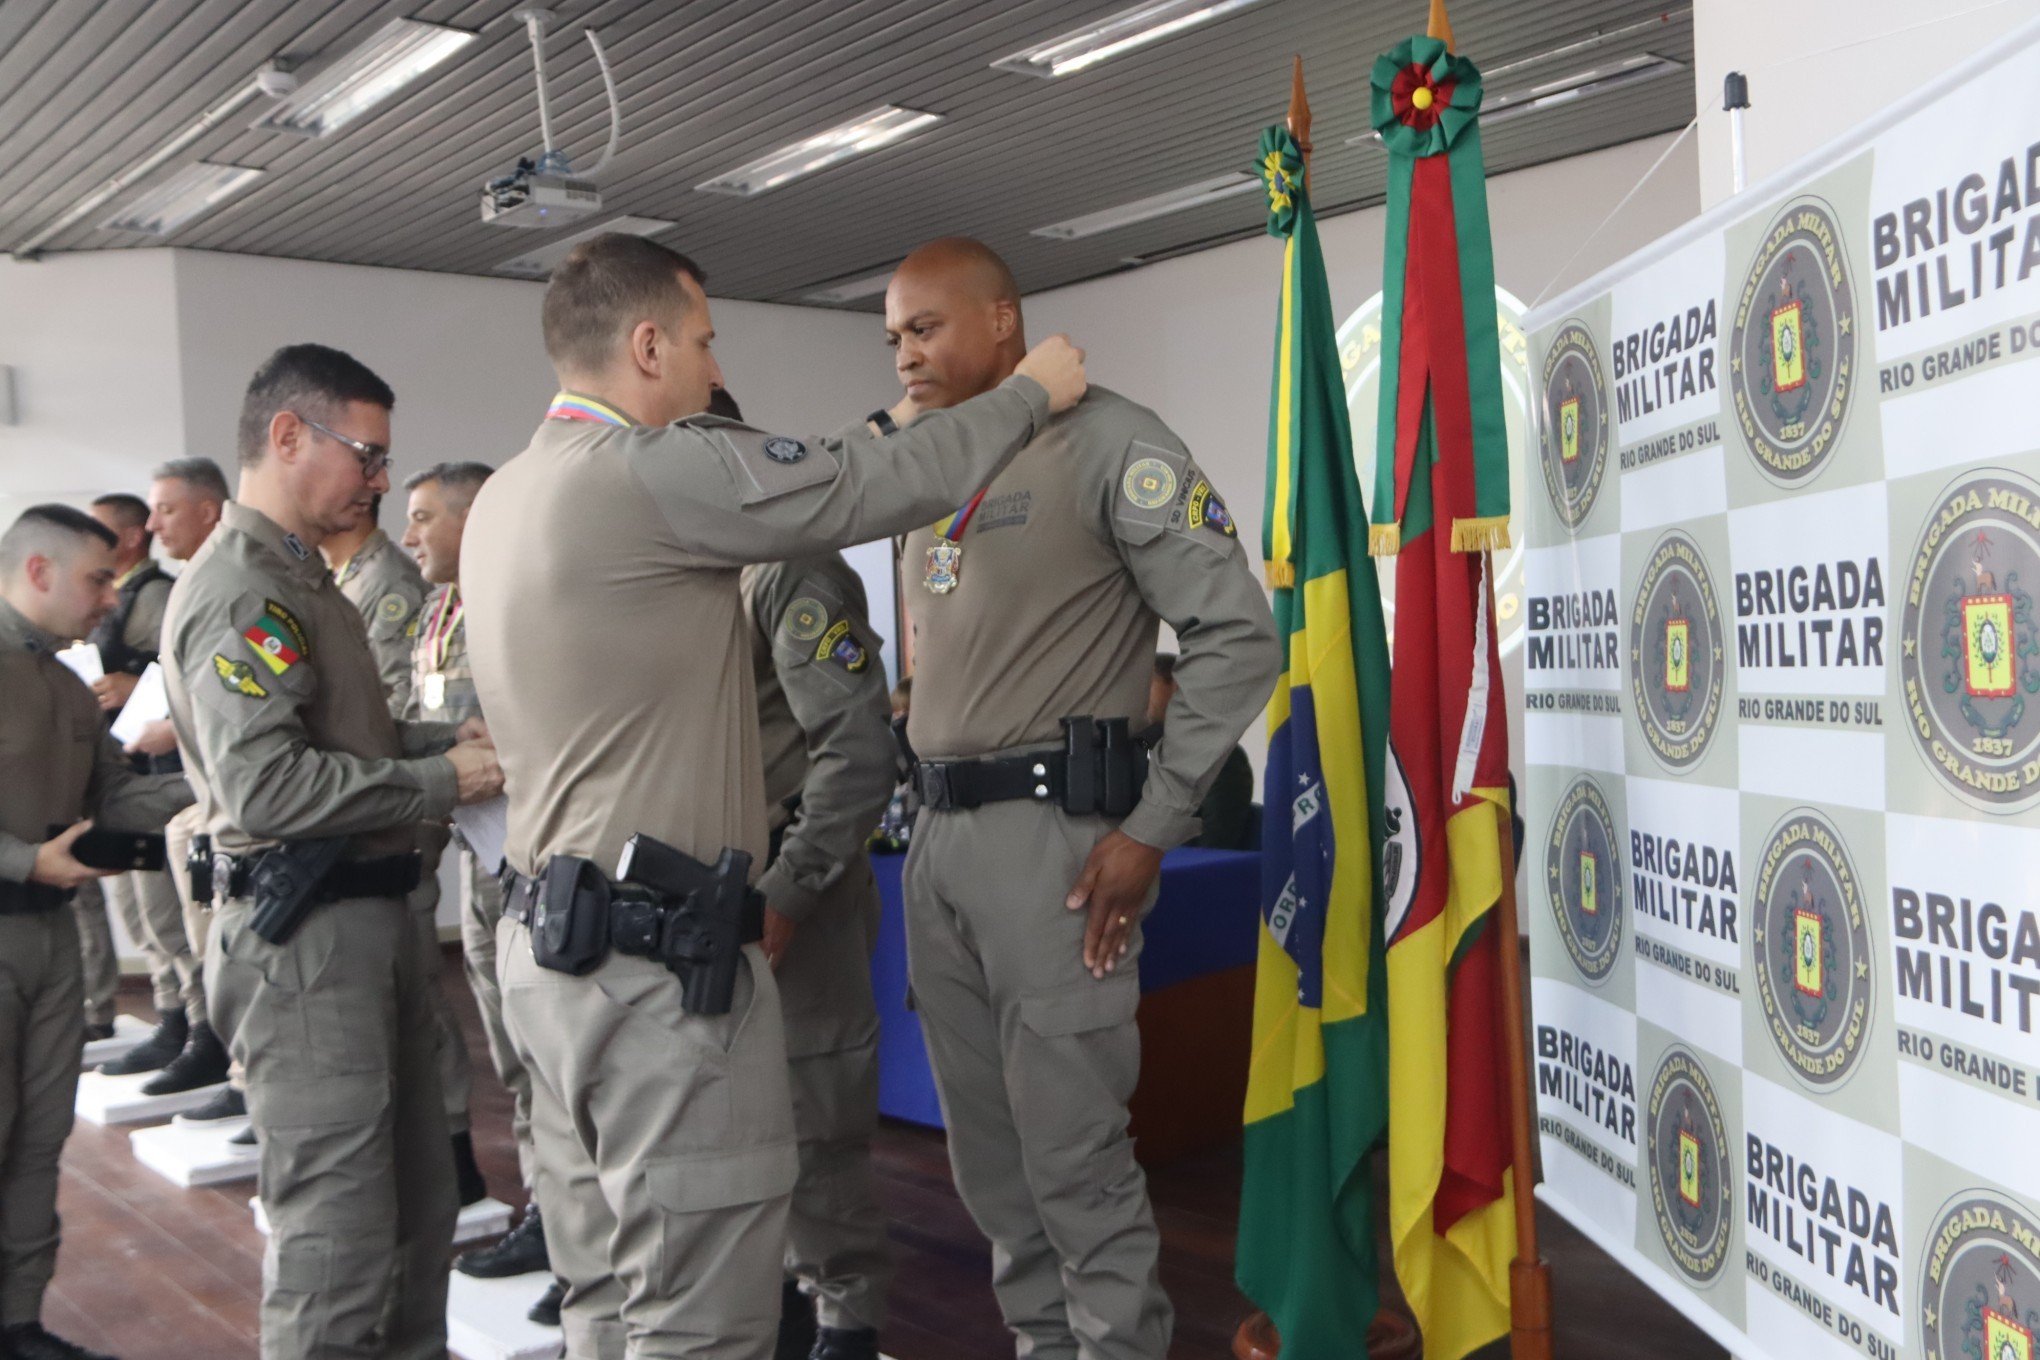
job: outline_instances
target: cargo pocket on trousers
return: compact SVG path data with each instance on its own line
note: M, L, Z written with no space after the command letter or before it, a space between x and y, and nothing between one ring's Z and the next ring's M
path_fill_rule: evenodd
M704 1152L645 1161L643 1171L645 1193L663 1214L660 1229L660 1280L671 1283L687 1266L681 1257L690 1251L721 1250L720 1245L680 1220L703 1214L740 1209L790 1195L798 1175L797 1143L787 1141L763 1146Z
M333 1243L329 1237L298 1234L282 1239L272 1236L264 1253L265 1294L277 1292L319 1296L331 1288Z
M1022 996L1019 1009L1026 1036L1013 1052L1010 1039L1006 1073L1009 1097L1016 1109L1027 1109L1022 1136L1034 1155L1053 1147L1075 1156L1103 1144L1125 1125L1125 1108L1139 1071L1139 1037L1133 1023L1140 998L1138 977L1121 975Z
M1042 1038L1060 1038L1123 1025L1133 1020L1140 1000L1138 976L1125 975L1084 982L1073 986L1031 993L1021 998L1021 1016L1028 1029Z

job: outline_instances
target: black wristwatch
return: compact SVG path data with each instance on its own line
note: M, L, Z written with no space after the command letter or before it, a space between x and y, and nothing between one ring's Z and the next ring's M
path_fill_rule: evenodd
M898 427L891 417L887 409L882 408L867 416L868 422L876 426L882 435L889 435L897 432Z

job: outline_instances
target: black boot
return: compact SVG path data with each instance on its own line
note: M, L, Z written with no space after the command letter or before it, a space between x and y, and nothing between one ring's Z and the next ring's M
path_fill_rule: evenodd
M50 1334L37 1322L8 1325L0 1331L0 1354L12 1360L113 1360L108 1356L85 1348Z
M255 1127L251 1123L228 1139L229 1144L235 1146L256 1146L258 1139Z
M451 1142L457 1184L458 1202L463 1209L488 1197L488 1188L476 1161L470 1132L462 1131L452 1135Z
M230 1086L222 1086L221 1090L204 1104L194 1109L175 1116L172 1122L181 1126L202 1125L242 1118L248 1115L244 1092Z
M822 1327L808 1360L880 1360L876 1331L871 1329L842 1329Z
M556 1276L543 1294L533 1305L527 1313L528 1319L543 1326L556 1327L561 1326L561 1310L566 1290L565 1281Z
M455 1269L475 1278L502 1278L551 1269L539 1205L533 1200L519 1224L503 1237L489 1246L462 1253L453 1263Z
M208 1023L202 1021L191 1027L188 1041L181 1052L156 1076L142 1086L142 1095L153 1096L175 1094L219 1084L227 1079L230 1056Z
M808 1360L817 1339L817 1322L814 1303L801 1289L797 1280L789 1278L783 1282L782 1302L774 1360Z
M98 1069L101 1074L112 1076L130 1075L159 1070L171 1063L183 1050L190 1036L185 1008L177 1007L160 1011L158 1025L148 1038L120 1058L102 1064Z

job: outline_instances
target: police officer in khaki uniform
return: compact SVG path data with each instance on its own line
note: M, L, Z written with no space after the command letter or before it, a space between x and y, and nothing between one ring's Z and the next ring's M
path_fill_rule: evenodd
M994 1288L1021 1355L1059 1360L1164 1360L1173 1317L1157 1276L1158 1236L1128 1130L1127 1101L1137 1080L1140 920L1153 903L1162 853L1196 835L1200 799L1246 725L1260 712L1280 668L1272 617L1223 502L1177 438L1152 412L1094 386L1077 408L1054 421L976 498L959 498L954 514L907 537L904 592L915 635L915 686L908 728L924 800L905 869L910 976L945 1116L957 1189L994 1248ZM1025 348L1017 290L1003 262L979 242L954 239L928 244L904 261L887 290L886 325L909 400L926 410L963 402L1003 378ZM1141 731L1160 618L1175 627L1181 648L1165 737L1146 759L1127 739Z
M782 927L766 931L783 1011L800 1170L791 1201L786 1260L789 1279L782 1305L782 1358L809 1355L797 1340L820 1324L811 1353L822 1360L875 1360L892 1263L869 1157L877 1120L877 1018L868 963L876 942L881 905L864 846L892 794L895 758L880 640L870 627L862 582L839 553L746 567L741 582L751 638L773 855L757 886ZM816 1296L812 1314L803 1290Z
M84 634L114 606L114 534L91 517L68 506L32 507L0 536L0 749L9 777L0 780L0 1051L6 1058L0 1073L0 1355L19 1360L105 1360L44 1331L39 1320L43 1296L53 1273L60 1236L56 1204L61 1149L72 1125L82 1034L82 979L75 920L64 899L99 874L72 855L73 846L95 819L111 828L156 829L192 796L181 777L139 775L107 735L95 696L53 653ZM45 840L52 824L69 829Z
M393 718L414 717L412 658L429 587L415 562L374 522L382 500L377 497L363 526L322 542L321 553L342 593L361 613ZM463 1036L440 988L430 994L441 1036L440 1077L452 1143L459 1201L462 1207L482 1200L488 1192L472 1150L469 1112L472 1072ZM410 897L418 946L425 965L436 973L441 959L436 916L440 897L439 865L450 835L445 823L432 823L421 829L421 881Z
M508 860L517 878L498 937L506 1028L532 1074L539 1189L554 1266L570 1284L563 1319L571 1358L764 1360L774 1346L789 1197L798 1165L778 992L756 946L755 906L729 879L766 861L768 833L757 715L738 568L901 531L993 474L1082 389L1081 356L1061 340L1043 345L1000 390L889 438L864 425L825 440L771 436L699 413L719 380L707 301L691 262L643 238L606 234L578 245L554 271L543 305L546 346L564 386L530 445L485 484L469 516L461 572L474 677L509 779ZM664 859L633 836L657 838L699 887L644 904L609 880ZM697 977L692 960L733 971L729 995L690 990L669 964ZM599 947L601 926L623 947Z
M460 741L448 725L393 721L359 615L334 584L317 552L327 534L356 528L387 484L390 389L351 356L314 344L282 348L259 367L244 399L238 434L242 471L238 495L172 590L164 656L174 725L214 849L214 914L207 983L217 1027L246 1071L248 1104L261 1141L260 1191L272 1230L263 1267L262 1353L266 1360L364 1356L432 1360L445 1355L446 1277L457 1202L437 1067L436 972L425 967L406 897L418 884L417 826L500 791L501 775L486 740Z
M408 719L459 723L482 716L468 657L464 603L459 584L460 548L472 499L494 469L479 462L447 462L428 467L406 478L407 516L401 543L433 590L425 605L413 650ZM460 922L465 972L477 1005L494 1070L512 1094L512 1130L523 1185L529 1193L533 1184L533 1156L530 1131L530 1078L504 1031L494 932L503 912L502 892L495 866L484 866L463 842L460 849L466 896ZM458 1256L454 1268L484 1279L548 1270L542 1216L533 1198L522 1220L500 1241ZM561 1288L556 1284L533 1306L532 1319L557 1326Z

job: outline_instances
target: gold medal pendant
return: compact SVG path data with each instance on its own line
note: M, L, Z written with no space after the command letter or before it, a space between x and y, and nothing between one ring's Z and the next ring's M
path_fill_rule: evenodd
M960 544L949 540L939 540L927 550L924 586L932 593L943 595L955 589L958 583L962 550Z

